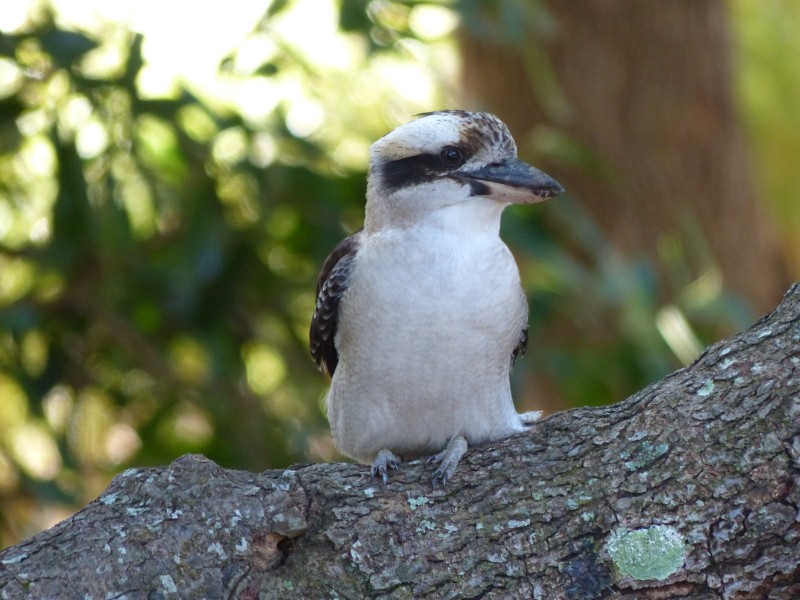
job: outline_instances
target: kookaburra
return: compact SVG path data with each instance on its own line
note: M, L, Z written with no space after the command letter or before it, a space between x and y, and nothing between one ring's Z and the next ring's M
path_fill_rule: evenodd
M387 481L388 469L397 469L400 461L428 455L439 465L432 482L444 484L451 477L468 445L499 439L524 430L540 413L516 413L508 379L513 360L526 349L528 306L514 258L499 236L501 215L506 205L538 203L564 191L561 185L547 175L516 158L516 145L506 126L492 114L455 111L427 113L378 140L371 146L364 227L338 244L324 264L318 280L316 307L310 327L310 350L318 366L333 375L326 406L334 442L343 453L372 467L372 475Z

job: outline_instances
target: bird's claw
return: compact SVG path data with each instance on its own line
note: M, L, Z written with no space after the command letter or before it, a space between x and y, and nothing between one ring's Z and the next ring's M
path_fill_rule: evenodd
M467 449L467 443L463 436L457 435L450 440L444 450L428 458L427 464L441 463L434 474L431 482L432 490L435 490L437 484L441 484L442 488L445 488L448 481L456 470L461 458Z
M432 479L431 483L431 487L432 491L435 491L437 484L441 484L442 489L445 489L449 477L446 469L442 466L436 470Z
M454 472L457 465L457 461L454 465L451 461L444 460L436 455L435 457L431 457L428 461L429 463L442 462L442 463L435 471L431 481L431 488L434 492L439 483L444 490L448 481Z
M380 476L382 482L382 486L385 487L388 483L388 471L391 470L399 471L400 458L387 449L379 451L370 469L371 477L374 478Z

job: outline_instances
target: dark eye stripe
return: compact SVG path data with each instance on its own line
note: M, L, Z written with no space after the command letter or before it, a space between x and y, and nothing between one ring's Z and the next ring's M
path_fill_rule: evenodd
M444 165L438 155L426 154L421 154L387 162L379 167L383 187L389 193L405 187L431 181L451 169Z

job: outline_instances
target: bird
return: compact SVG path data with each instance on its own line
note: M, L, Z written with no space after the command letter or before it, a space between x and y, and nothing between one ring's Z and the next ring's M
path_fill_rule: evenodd
M388 474L404 461L429 456L429 462L437 465L431 484L444 486L452 477L467 448L527 430L542 412L517 413L513 403L509 378L513 361L526 351L528 339L528 305L514 257L499 235L501 216L507 205L540 203L565 191L554 178L518 159L516 144L506 125L492 113L444 110L422 114L371 144L363 227L339 243L324 263L318 278L316 302L309 333L310 352L319 369L332 375L326 405L333 441L342 453L370 467L371 476L387 484Z

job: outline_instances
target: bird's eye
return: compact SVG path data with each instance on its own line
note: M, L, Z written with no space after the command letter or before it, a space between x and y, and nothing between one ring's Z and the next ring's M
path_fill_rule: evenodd
M440 159L444 165L451 168L460 166L465 163L465 159L463 151L456 147L452 146L447 146L440 152Z

